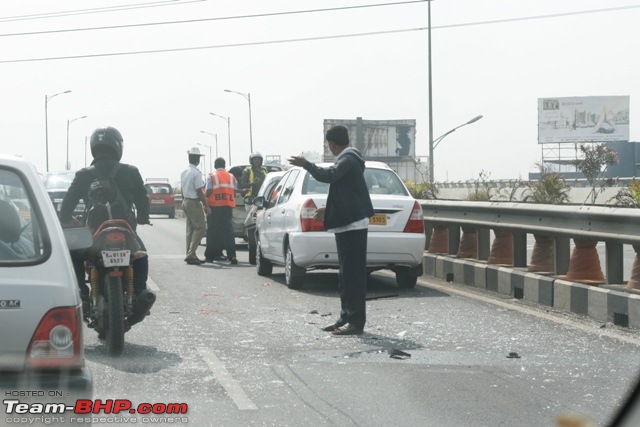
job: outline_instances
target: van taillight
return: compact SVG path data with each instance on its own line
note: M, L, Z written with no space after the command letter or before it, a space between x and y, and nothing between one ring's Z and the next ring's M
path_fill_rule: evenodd
M30 342L27 353L26 363L28 367L45 369L55 367L67 367L78 368L82 366L82 350L81 346L82 330L82 307L67 307L55 308L47 312L40 322Z
M423 211L419 203L416 201L410 216L404 228L403 232L414 233L424 233L424 220Z
M324 222L314 219L314 214L317 209L316 205L312 199L307 199L303 204L300 213L301 228L303 232L324 231Z

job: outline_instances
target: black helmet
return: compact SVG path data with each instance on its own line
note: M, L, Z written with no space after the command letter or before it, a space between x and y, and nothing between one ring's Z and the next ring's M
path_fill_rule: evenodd
M121 159L123 152L123 139L119 131L113 127L103 127L95 130L92 134L90 140L90 146L92 155L95 159L99 154L110 153L119 161Z
M258 158L263 161L263 157L261 153L256 151L254 152L252 152L249 157L249 162L252 163L252 160Z

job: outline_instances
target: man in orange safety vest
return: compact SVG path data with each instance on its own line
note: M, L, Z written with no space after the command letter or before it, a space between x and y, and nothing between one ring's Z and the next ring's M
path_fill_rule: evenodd
M207 218L207 228L205 258L206 262L223 261L230 261L232 265L237 263L234 234L232 220L232 213L235 206L235 191L237 187L236 177L225 170L226 161L220 157L215 160L214 165L216 170L209 174L206 183L206 201L211 210L211 214ZM226 259L222 253L222 249L226 249Z

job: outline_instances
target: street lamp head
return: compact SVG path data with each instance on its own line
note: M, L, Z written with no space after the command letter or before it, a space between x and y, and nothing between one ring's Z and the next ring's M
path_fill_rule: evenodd
M467 124L471 124L483 118L483 115L479 115L475 117L468 121Z

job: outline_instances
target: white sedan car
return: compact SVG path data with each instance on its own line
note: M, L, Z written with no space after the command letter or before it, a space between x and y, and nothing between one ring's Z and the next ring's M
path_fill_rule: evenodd
M285 266L285 278L288 288L302 288L306 271L312 269L335 269L339 268L334 234L324 231L324 223L313 218L315 210L325 206L329 185L316 181L304 168L296 167L287 171L271 194L264 197L257 197L253 203L260 208L256 220L257 260L257 273L265 277L272 273L273 264ZM367 251L367 271L386 269L394 270L398 286L402 288L411 288L415 286L418 278L422 273L422 262L425 243L423 212L421 206L411 195L397 174L384 163L367 160L364 176L368 186L375 213L369 220Z

